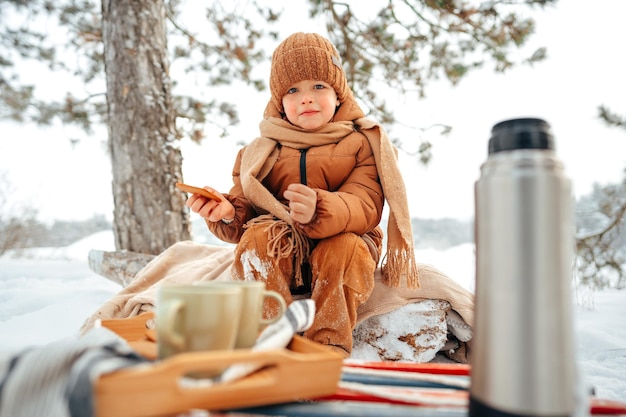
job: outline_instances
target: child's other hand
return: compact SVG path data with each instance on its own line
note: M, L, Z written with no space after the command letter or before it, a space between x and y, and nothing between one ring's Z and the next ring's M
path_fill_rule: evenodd
M220 201L216 201L205 197L199 194L193 194L187 199L186 204L192 211L207 219L212 222L216 222L225 219L229 220L235 218L235 208L222 194L209 187L203 187L220 198Z
M289 185L287 189L284 193L284 198L289 201L290 215L293 220L301 224L306 224L311 221L316 211L317 193L312 189L302 184L296 183Z

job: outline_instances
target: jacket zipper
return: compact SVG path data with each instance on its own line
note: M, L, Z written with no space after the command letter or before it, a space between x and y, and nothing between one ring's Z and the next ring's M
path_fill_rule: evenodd
M300 180L301 184L307 185L306 163L306 157L307 149L300 149Z

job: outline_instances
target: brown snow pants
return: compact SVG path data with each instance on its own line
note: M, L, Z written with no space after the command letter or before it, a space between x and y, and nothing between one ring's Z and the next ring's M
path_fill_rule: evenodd
M373 290L376 265L368 246L362 238L353 233L345 233L312 242L314 246L308 259L310 270L310 278L303 273L304 280L311 279L311 299L315 301L316 312L313 324L304 334L306 338L331 347L346 357L352 352L352 332L356 324L358 306L365 302ZM294 300L291 290L294 274L294 268L302 268L301 264L295 266L292 257L280 258L270 257L267 252L268 238L263 226L251 225L243 234L235 250L232 272L234 279L265 281L267 289L280 293L288 305ZM278 306L270 300L265 304L265 315L270 317L276 314Z

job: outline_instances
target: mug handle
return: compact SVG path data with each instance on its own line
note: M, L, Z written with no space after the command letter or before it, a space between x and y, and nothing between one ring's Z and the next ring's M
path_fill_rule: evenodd
M165 339L167 343L179 350L183 350L185 345L185 339L183 335L175 331L175 320L176 318L184 307L184 302L181 300L173 300L168 303L165 313L163 327L163 331L161 336Z
M286 303L283 298L278 292L270 290L265 290L263 293L265 298L272 298L277 301L279 305L279 309L278 313L274 316L270 318L266 319L262 318L259 323L262 325L267 325L272 324L278 321L284 314L286 310Z

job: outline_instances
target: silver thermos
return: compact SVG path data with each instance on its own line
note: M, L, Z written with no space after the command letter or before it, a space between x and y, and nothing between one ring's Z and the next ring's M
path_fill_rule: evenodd
M574 349L571 282L575 246L571 181L565 176L563 164L555 155L553 136L548 122L534 118L505 120L493 126L488 147L488 158L481 167L480 176L475 185L475 234L476 258L475 332L472 352L469 417L545 416L560 417L579 415L577 396L578 388Z

